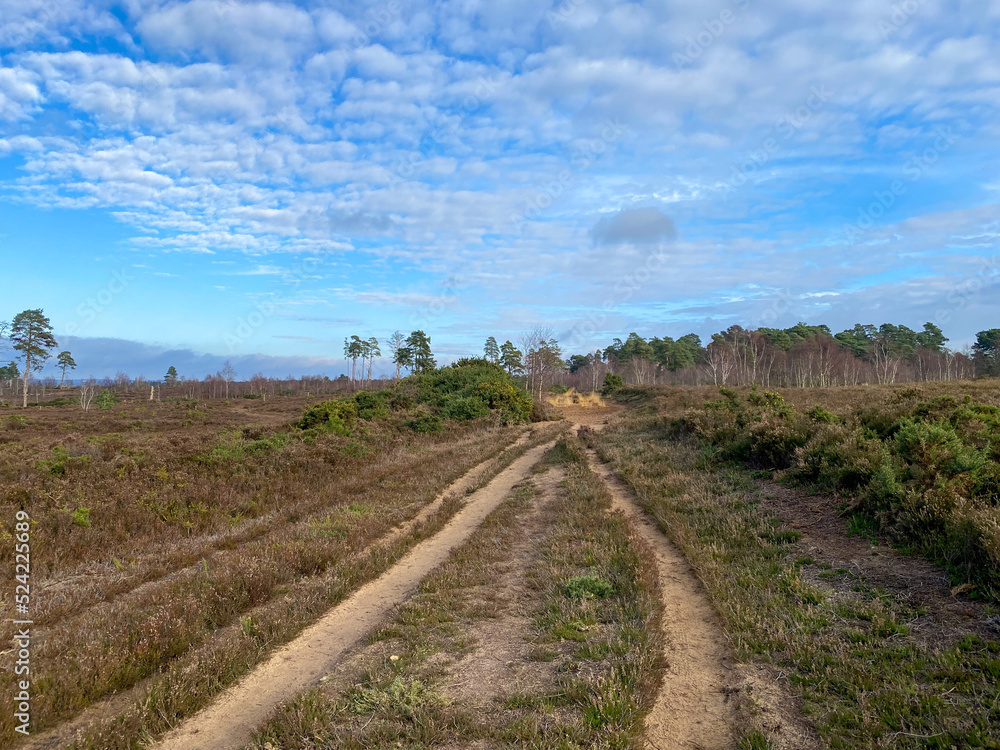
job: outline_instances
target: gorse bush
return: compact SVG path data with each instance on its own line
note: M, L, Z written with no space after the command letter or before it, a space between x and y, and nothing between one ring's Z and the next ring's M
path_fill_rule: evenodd
M436 432L442 429L442 420L469 421L494 415L502 425L528 423L532 414L532 400L504 369L483 359L462 359L452 366L409 376L391 388L377 391L362 391L349 398L339 398L317 404L308 410L296 424L299 429L331 432L341 435L353 434L357 421L389 420L398 414L396 423L418 432Z
M303 430L316 429L341 435L349 434L358 416L357 404L352 400L334 399L317 404L306 411L301 419L296 422L296 427Z
M743 463L757 469L784 470L785 476L808 486L854 497L854 510L872 521L878 529L946 566L956 580L975 582L983 593L996 597L1000 591L1000 407L948 396L917 402L914 393L901 392L893 402L839 416L818 405L800 414L778 394L752 390L744 396L725 388L719 390L723 398L688 411L677 426L699 437L718 459Z

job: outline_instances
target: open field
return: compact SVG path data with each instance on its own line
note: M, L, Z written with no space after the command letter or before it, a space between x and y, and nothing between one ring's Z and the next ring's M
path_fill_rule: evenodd
M110 413L53 408L5 411L1 444L4 516L22 507L32 516L32 615L36 631L45 633L33 650L36 692L32 718L35 732L67 718L109 696L133 690L137 699L169 688L171 710L183 713L235 678L360 583L376 574L456 510L453 502L380 549L372 544L415 516L451 483L482 462L480 473L498 471L489 461L525 433L524 428L456 425L442 432L422 434L374 421L360 424L351 434L298 434L288 426L304 412L305 398L211 404L187 402L136 405ZM5 592L5 640L11 635L11 592ZM10 714L0 717L4 737L11 738ZM4 551L12 556L12 537L4 535Z
M303 398L135 404L87 414L67 407L5 410L0 443L4 512L30 511L33 527L33 737L18 748L712 748L1000 747L1000 617L989 567L974 574L939 551L950 539L947 516L921 538L914 526L898 525L920 493L984 486L961 475L991 476L991 408L1000 402L1000 389L987 381L920 388L784 389L780 393L658 386L624 390L614 399L565 398L563 420L526 426L478 414L467 373L330 403ZM835 479L854 466L828 458L860 438L884 445L882 472L889 469L904 490L897 504L872 505L868 481L848 486ZM908 468L897 449L907 428L933 423L955 431L943 445L979 452L961 464L938 461L940 477ZM820 444L831 468L817 474L808 456ZM988 521L989 494L966 492ZM13 736L9 716L0 717L6 744ZM984 416L985 429L969 428L972 417Z
M953 409L970 395L973 402L993 407L1000 402L1000 389L994 381L908 388L780 389L782 399L743 390L720 395L718 389L638 389L622 394L634 407L606 430L587 439L629 484L645 509L694 566L722 619L736 668L729 688L748 697L755 726L746 734L747 746L801 748L1000 747L1000 616L987 567L970 581L957 561L980 552L984 535L966 525L968 547L951 546L954 559L941 558L943 539L954 545L945 517L926 527L897 526L909 502L918 503L921 492L942 491L962 479L959 467L943 462L938 480L924 485L925 476L886 446L886 452L868 451L876 459L884 455L905 490L898 507L873 514L865 482L839 487L818 483L808 471L810 434L790 454L765 452L762 446L787 445L780 438L797 432L802 414L820 405L837 416L843 437L861 420L886 415L886 439L912 424L927 402ZM996 498L971 496L987 526L998 517ZM964 466L964 474L997 465L994 456ZM942 429L949 420L929 411L926 419ZM849 441L832 441L825 437L829 456ZM995 450L996 444L980 435L980 451ZM938 444L926 439L921 446L932 457ZM764 456L780 456L781 468L767 463ZM948 568L925 561L919 551ZM841 497L820 492L840 489ZM888 444L874 433L866 438ZM990 416L989 407L973 411Z

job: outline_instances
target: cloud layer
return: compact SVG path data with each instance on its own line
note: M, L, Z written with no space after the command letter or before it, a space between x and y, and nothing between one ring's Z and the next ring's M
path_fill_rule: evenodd
M764 314L786 324L801 316L930 319L985 260L997 256L997 109L1000 102L1000 4L987 1L914 0L890 7L857 0L821 5L792 2L639 3L595 0L549 3L239 3L221 0L40 3L0 0L0 201L34 210L88 212L114 217L128 237L112 251L119 259L140 254L162 274L210 277L213 260L231 261L246 283L211 277L230 310L203 344L220 350L228 329L272 291L255 268L289 268L307 258L320 259L312 277L278 294L275 336L303 338L294 353L307 355L318 324L292 322L296 317L357 318L378 330L421 325L446 335L449 347L541 321L570 329L597 298L615 310L590 340L636 328L650 334L750 322ZM970 326L978 298L952 314L955 337L971 337ZM671 240L669 262L650 263L645 247ZM115 316L105 316L98 334L130 336ZM176 255L202 259L179 271Z

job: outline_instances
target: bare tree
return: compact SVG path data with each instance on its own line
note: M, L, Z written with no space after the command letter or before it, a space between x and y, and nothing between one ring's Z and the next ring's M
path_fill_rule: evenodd
M225 383L225 398L229 399L229 387L236 377L236 372L231 363L227 360L219 374Z
M88 411L93 400L96 394L96 383L94 378L90 378L82 385L80 393L80 402L84 411Z

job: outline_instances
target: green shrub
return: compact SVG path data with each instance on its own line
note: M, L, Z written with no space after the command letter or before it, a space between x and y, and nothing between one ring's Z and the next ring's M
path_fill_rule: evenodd
M296 427L303 430L316 429L341 435L349 435L358 416L357 403L353 400L334 399L317 404L306 411L301 419L294 423Z
M104 389L96 398L95 400L100 409L105 410L109 410L120 401L118 398L111 390Z
M28 426L29 422L28 418L23 415L11 415L6 418L5 422L7 429L14 430L18 430L23 429Z
M361 391L354 396L358 418L365 420L382 419L387 419L389 416L389 410L388 403L390 396L389 391Z
M856 511L876 528L946 566L959 579L974 582L984 591L1000 593L1000 532L996 532L1000 499L1000 408L949 396L914 403L919 392L901 392L889 403L859 410L845 421L819 405L799 416L779 395L751 390L743 399L737 390L720 388L721 399L688 411L679 423L681 427L715 449L714 456L759 468L786 469L798 481L816 488L854 496Z
M441 416L446 419L461 420L473 420L479 418L489 416L490 410L487 404L480 398L471 396L456 398L449 402L442 411Z
M443 428L442 420L436 415L426 412L420 412L416 417L404 423L405 426L418 433L427 433L440 432Z
M823 424L839 424L843 422L841 418L821 406L817 405L803 413L815 422Z
M532 406L532 400L523 390L509 381L495 380L479 382L474 391L474 396L482 401L488 408L500 412L501 424L518 424L528 422L530 418Z
M77 526L84 528L91 528L90 509L85 507L77 507L72 514L72 523Z
M608 396L624 387L625 383L621 376L611 373L607 373L605 376L602 389L602 396Z
M532 399L527 394L502 367L479 358L468 358L457 361L454 365L430 372L413 375L400 382L390 399L399 402L402 409L414 404L424 405L433 413L452 419L466 419L482 413L478 407L465 400L470 398L479 400L487 409L498 412L502 423L511 424L527 422L530 416ZM461 400L463 404L452 406L453 402Z

